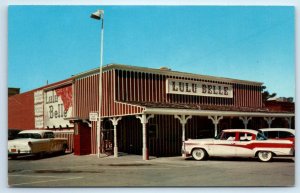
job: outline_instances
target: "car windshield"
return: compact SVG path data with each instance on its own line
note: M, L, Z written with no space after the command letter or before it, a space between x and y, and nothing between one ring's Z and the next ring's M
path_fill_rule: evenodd
M267 137L264 136L263 133L259 132L258 134L257 132L256 140L267 140Z
M17 137L18 138L30 138L37 139L41 139L41 135L36 133L19 133Z

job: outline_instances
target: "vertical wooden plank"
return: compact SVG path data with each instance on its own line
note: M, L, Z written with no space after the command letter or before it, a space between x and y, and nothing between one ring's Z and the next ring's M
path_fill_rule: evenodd
M79 117L82 116L82 99L83 101L82 96L82 85L81 87L82 83L82 80L81 79L77 82L79 83L78 86L79 86L78 90L79 94L78 95L79 101L78 101L79 103L78 108L79 106L78 110L78 113Z
M119 84L119 70L117 69L116 68L115 73L116 84L115 95L115 100L117 101L121 100L119 98L119 89L120 91Z
M136 73L137 72L131 72L132 77L133 89L133 95L132 99L133 101L137 101L136 92L136 75L135 77Z
M250 94L249 90L250 91L249 89L249 85L245 85L246 94L245 92L246 96L246 106L249 107L250 105L249 106L250 102L250 96L249 98Z
M137 101L140 101L140 97L139 94L140 90L139 92L140 88L139 79L139 73L137 72L135 72L136 76L136 85L137 85L136 89Z
M115 74L115 70L112 70L111 74L111 78L110 79L112 83L111 90L112 93L111 94L110 100L111 102L112 115L114 116L116 115L115 110L115 100L114 102L115 98L115 91L116 85Z
M253 87L254 86L250 85L250 94L251 104L250 102L251 107L254 107L255 106L254 102L256 102L254 100Z
M82 116L84 116L86 112L86 100L87 102L86 97L85 91L86 93L85 79L82 79L82 89L81 87L82 93L82 99L83 105L82 112Z

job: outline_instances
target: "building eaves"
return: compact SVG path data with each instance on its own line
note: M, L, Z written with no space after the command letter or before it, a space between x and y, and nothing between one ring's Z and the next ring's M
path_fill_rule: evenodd
M138 72L155 74L164 75L174 76L178 77L187 78L201 79L206 80L216 81L228 83L232 83L249 85L260 86L264 84L261 82L252 81L235 79L230 78L218 77L206 75L196 74L192 73L182 72L170 70L164 68L162 69L158 69L146 67L141 67L128 65L118 64L109 64L105 66L103 66L103 71L111 70L112 69L130 71ZM72 76L76 79L84 78L93 74L98 74L99 72L99 68L97 68Z

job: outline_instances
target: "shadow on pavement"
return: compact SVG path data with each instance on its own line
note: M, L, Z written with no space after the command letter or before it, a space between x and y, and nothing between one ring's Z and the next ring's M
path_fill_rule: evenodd
M64 154L58 153L47 154L41 155L29 155L19 156L15 158L8 157L8 159L13 161L16 160L26 160L24 161L29 160L27 161L31 160L29 161L34 160L40 160L50 158L62 156L69 155L67 154L72 154L72 152L69 152Z

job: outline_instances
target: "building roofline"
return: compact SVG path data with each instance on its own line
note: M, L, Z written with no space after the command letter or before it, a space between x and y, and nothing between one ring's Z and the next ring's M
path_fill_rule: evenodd
M34 89L23 92L21 92L18 94L10 96L10 97L8 98L13 97L20 95L26 94L37 91L41 90L45 90L45 91L53 89L67 85L72 83L74 79L73 76L72 77L65 79L55 82L51 83L47 85L41 86L37 88L34 88Z
M112 70L110 69L125 70L139 72L149 73L156 74L174 76L183 77L187 77L191 78L208 80L215 81L230 83L234 83L250 85L259 86L263 85L263 83L261 82L252 81L235 79L229 78L220 77L205 75L191 73L185 72L174 71L166 69L158 69L146 67L133 66L129 65L117 64L109 64L105 66L103 66L103 71ZM90 75L99 73L99 68L95 68L78 74L74 76L73 77L73 78L78 79L83 78Z

